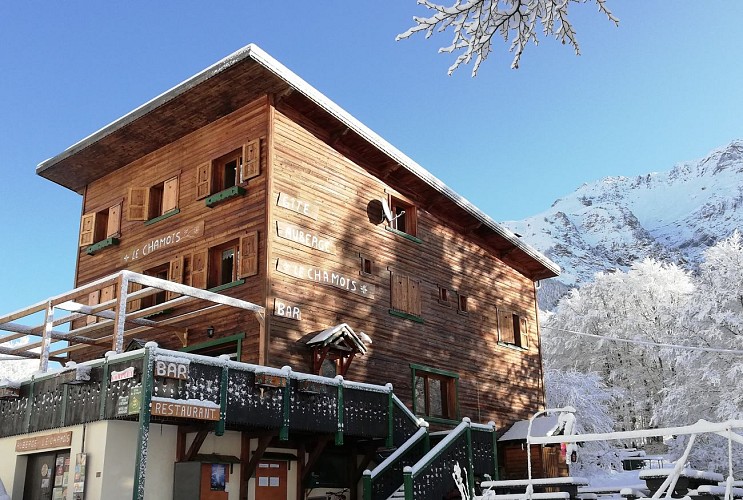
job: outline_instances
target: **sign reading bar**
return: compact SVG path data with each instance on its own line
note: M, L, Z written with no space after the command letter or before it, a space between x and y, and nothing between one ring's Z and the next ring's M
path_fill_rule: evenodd
M149 240L138 246L129 249L125 254L123 258L125 263L143 258L151 254L203 236L204 232L204 221L202 220L196 223L188 225L171 232L163 234Z
M319 208L316 204L292 196L285 193L279 193L277 205L310 218L317 220L319 216Z
M281 221L277 221L277 228L278 236L285 239L296 242L306 247L313 248L326 253L335 254L335 242L327 236Z
M24 438L16 440L15 452L23 452L57 448L66 447L70 446L72 439L72 431L64 432L29 438Z
M331 286L368 298L373 298L375 287L371 284L364 283L354 278L349 277L336 272L309 265L282 259L278 259L277 270L282 273L297 278Z
M209 407L192 404L169 401L161 401L153 400L150 405L151 411L151 415L156 416L161 416L177 418L184 418L200 420L215 421L220 420L220 409L217 407Z
M287 304L283 300L276 298L274 302L274 309L273 313L275 317L276 316L299 321L301 320L301 310L299 306Z
M155 361L154 373L156 377L170 378L182 380L189 380L189 363L180 363L173 361L167 361L159 359Z

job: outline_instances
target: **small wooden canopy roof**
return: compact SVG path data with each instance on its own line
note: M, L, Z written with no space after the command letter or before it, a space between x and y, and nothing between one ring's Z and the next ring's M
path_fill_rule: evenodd
M334 147L414 201L423 208L477 238L493 250L496 256L532 280L546 279L560 274L559 266L521 240L512 232L495 221L426 170L255 45L250 44L141 106L70 147L56 156L37 165L37 174L81 194L86 185L216 120L265 95L272 95L277 109L286 106L301 112L305 118L327 132Z
M366 343L371 343L371 339L361 332L358 336L351 327L345 323L343 323L333 327L306 335L302 340L310 347L319 347L324 348L329 346L350 348L355 350L361 354L365 354L368 350L362 337L366 337Z
M325 360L337 361L340 375L346 376L351 363L357 354L364 355L368 349L366 344L371 344L371 339L362 332L356 333L346 322L317 332L313 332L302 337L299 342L308 346L312 351L313 372L318 375Z

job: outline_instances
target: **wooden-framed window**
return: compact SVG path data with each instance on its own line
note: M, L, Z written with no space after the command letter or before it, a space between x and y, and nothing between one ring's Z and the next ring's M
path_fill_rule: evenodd
M451 307L450 296L451 294L448 288L438 285L438 289L437 298L438 302L444 306Z
M149 187L129 187L128 194L127 221L146 221L154 219L170 213L175 213L178 207L179 191L179 174Z
M256 275L258 271L258 231L252 231L238 238L210 248L208 252L207 288L212 288L234 282L240 279Z
M171 267L170 263L167 262L157 266L143 271L142 274L166 280L171 280L172 278L170 274ZM156 294L145 297L141 300L141 308L147 308L163 303L169 299L167 291L159 290Z
M197 167L197 194L196 199L201 199L213 194L220 192L246 182L253 177L260 175L261 152L260 139L254 139L227 154L215 159L205 162Z
M390 227L400 232L413 236L417 236L417 223L416 208L413 204L394 196L390 195L389 200L389 205L392 217L390 223Z
M461 314L467 314L469 311L469 305L468 296L459 292L457 295L458 312Z
M239 244L238 240L234 240L209 249L209 264L208 281L207 286L210 288L237 281L238 270Z
M108 238L120 236L122 203L120 202L100 211L86 213L82 216L79 241L79 247L89 246Z
M221 332L215 332L215 338L179 349L181 351L207 356L216 357L227 354L231 360L237 361L241 360L242 345L245 337L245 333L239 333L223 337L219 336Z
M499 341L507 344L512 345L526 349L529 347L528 343L529 325L526 317L506 310L499 310L498 317Z
M457 420L459 416L458 401L458 381L459 377L456 373L415 364L411 364L413 383L413 409L415 414L434 419Z
M421 318L421 281L397 271L391 271L391 310Z
M360 255L360 275L367 276L372 276L374 273L374 265L372 260L363 255Z

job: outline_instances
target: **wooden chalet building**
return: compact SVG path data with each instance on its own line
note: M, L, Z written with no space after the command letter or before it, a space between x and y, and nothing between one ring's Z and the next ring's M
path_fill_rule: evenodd
M385 499L408 480L407 498L440 498L452 485L436 483L455 458L477 476L497 474L494 428L502 429L544 407L535 283L557 275L560 269L253 44L249 45L39 165L36 173L83 196L75 290L0 318L0 329L11 333L0 342L0 353L39 358L43 372L29 380L0 386L0 477L13 498L300 499L333 489L350 488L346 498ZM46 320L36 328L21 327L17 319L44 311ZM9 341L25 335L35 337L23 347L12 347ZM63 369L46 371L49 361L76 362ZM441 448L434 461L419 461L433 447Z

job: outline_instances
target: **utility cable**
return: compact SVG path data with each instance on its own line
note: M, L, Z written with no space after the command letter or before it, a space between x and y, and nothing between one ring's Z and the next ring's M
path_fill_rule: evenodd
M743 350L704 347L700 346L693 346L646 341L634 339L627 339L607 336L554 327L543 325L541 329L548 329L572 334L605 340L658 347L696 351L720 353L728 354L743 355Z

